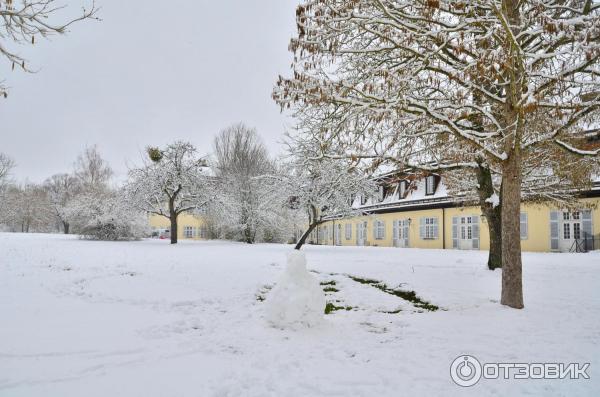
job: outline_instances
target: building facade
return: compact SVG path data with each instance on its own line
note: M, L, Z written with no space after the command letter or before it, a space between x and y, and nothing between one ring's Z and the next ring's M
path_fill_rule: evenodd
M209 231L207 222L202 216L185 213L181 213L178 218L178 240L184 239L197 240L209 239ZM149 223L152 230L152 236L159 238L166 238L170 237L170 223L169 219L163 216L155 215L150 215L149 219Z
M487 224L478 205L465 205L463 200L451 197L438 176L433 175L418 181L400 181L394 186L380 188L379 197L355 198L353 204L362 215L344 219L332 219L320 225L310 236L309 243L323 245L392 247L476 250L488 250L490 242ZM544 252L566 252L583 251L600 248L600 183L596 182L592 190L583 194L575 209L560 208L552 205L528 203L521 204L521 242L523 251Z

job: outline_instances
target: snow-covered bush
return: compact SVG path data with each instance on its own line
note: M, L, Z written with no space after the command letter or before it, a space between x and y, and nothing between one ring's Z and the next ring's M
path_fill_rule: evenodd
M289 328L314 327L323 321L324 311L326 304L324 294L317 279L307 271L305 253L295 250L287 254L287 266L282 276L268 296L266 302L266 319L272 325L279 328Z
M97 240L135 240L148 236L150 232L147 217L144 213L132 208L123 198L121 193L107 192L92 192L80 195L75 202L75 206L70 210L78 212L78 217L80 224L78 228L82 238Z

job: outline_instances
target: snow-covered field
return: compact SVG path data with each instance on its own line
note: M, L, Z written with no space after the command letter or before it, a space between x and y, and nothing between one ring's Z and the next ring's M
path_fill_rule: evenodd
M270 328L263 317L266 303L260 300L281 274L290 245L248 245L224 242L182 242L176 246L157 240L116 243L82 241L66 236L0 234L0 396L318 396L561 395L600 395L600 254L524 254L525 310L507 309L498 304L501 273L484 269L486 252L470 252L380 248L306 247L308 266L322 282L336 282L327 298L338 306L352 306L352 310L340 310L327 315L324 325L299 332ZM460 354L471 354L483 362L590 362L589 380L482 380L470 389L454 385L449 375L449 364ZM384 281L389 287L415 291L419 297L441 308L437 311L423 311L408 301L352 279L348 275Z

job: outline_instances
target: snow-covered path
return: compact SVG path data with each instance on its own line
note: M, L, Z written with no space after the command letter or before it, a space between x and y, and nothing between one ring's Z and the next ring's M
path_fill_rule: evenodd
M327 296L338 305L355 307L328 315L324 326L299 332L268 328L263 317L264 303L256 299L281 273L289 245L248 245L224 242L183 242L176 246L157 240L116 243L82 241L66 236L0 234L0 396L286 396L515 395L600 395L600 254L524 254L525 310L516 311L498 305L500 273L485 270L485 252L345 247L306 247L308 265L323 282L334 281L337 291ZM589 380L482 380L472 388L460 388L450 380L449 365L459 354L472 354L483 362L590 362ZM411 290L443 310L421 312L411 303L349 278L346 274L384 281L389 286Z

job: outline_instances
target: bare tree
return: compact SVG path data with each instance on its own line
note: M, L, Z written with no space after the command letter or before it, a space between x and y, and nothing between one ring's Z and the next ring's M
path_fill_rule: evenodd
M499 171L502 233L502 304L516 308L523 308L522 275L519 223L525 162L550 145L565 152L583 156L598 156L600 149L587 140L593 134L597 134L596 120L600 106L600 76L599 71L600 35L597 24L600 13L600 5L590 0L553 1L537 0L526 1L500 0L480 2L379 0L355 2L336 0L312 0L301 3L297 10L298 34L289 45L295 54L293 77L280 80L273 96L283 107L324 106L340 109L346 124L338 134L343 141L386 151L389 157L397 157L399 144L409 148L429 161L439 152L428 150L444 142L446 147L470 152L459 161L475 167L472 154L482 159L485 166ZM541 129L537 123L544 115L557 121ZM387 128L374 129L373 124L385 124ZM439 164L448 164L453 161L444 159Z
M8 182L8 178L12 169L14 168L14 161L9 157L3 153L0 152L0 189Z
M265 200L270 191L265 189L263 176L275 173L275 168L262 141L255 130L246 126L242 122L223 129L214 140L214 152L216 159L214 171L219 182L222 207L228 209L219 213L225 215L230 228L240 232L243 240L248 243L254 242L261 227L269 217L267 209L269 202Z
M354 200L361 195L367 197L373 195L376 191L375 183L368 175L357 168L355 163L346 159L333 159L329 156L321 155L324 149L321 143L314 140L291 138L288 144L291 158L288 171L282 177L281 184L287 189L290 205L305 212L308 219L308 226L297 242L295 249L300 250L313 230L332 217L341 217L357 215L361 213L353 208ZM335 152L331 148L327 148L328 153Z
M8 225L12 231L25 233L34 232L46 232L52 229L54 219L47 193L41 186L30 183L22 185L12 185L8 187L5 197L5 207L2 216L2 222Z
M9 48L8 43L12 43L16 45L35 44L36 40L58 34L65 34L69 26L77 22L88 19L98 19L96 15L97 9L93 0L90 9L84 9L79 16L60 22L54 22L55 14L65 7L60 5L54 0L5 0L0 2L0 47L0 57L4 58L11 64L13 70L17 67L27 72L32 72L23 57ZM8 93L7 89L0 80L0 95L7 97Z
M72 211L69 210L69 206L74 198L81 192L81 185L76 177L70 174L63 173L54 175L46 180L44 186L47 192L56 216L62 225L64 233L69 235L72 216Z
M78 157L74 166L74 175L77 179L83 189L104 189L108 187L108 184L113 174L113 171L106 161L101 156L96 145L86 148Z

